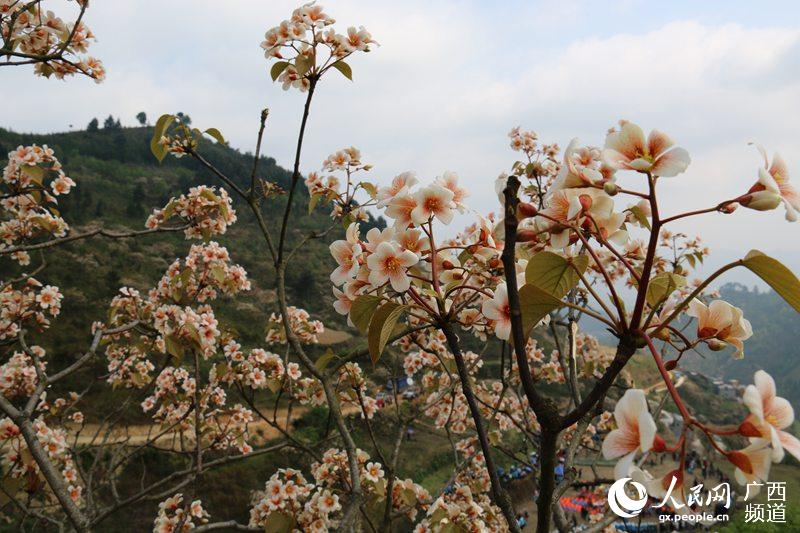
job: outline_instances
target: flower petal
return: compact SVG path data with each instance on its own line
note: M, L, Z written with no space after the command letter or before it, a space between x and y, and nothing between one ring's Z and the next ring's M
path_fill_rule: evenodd
M661 155L656 161L652 169L652 174L663 177L672 177L685 171L691 161L688 151L680 147L676 147Z
M633 433L627 432L620 429L616 429L609 432L605 438L602 445L602 450L603 456L607 459L614 459L630 453L635 452L639 445L638 441Z

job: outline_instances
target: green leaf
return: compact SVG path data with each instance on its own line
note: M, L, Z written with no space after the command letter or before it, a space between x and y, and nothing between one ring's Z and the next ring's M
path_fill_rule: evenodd
M369 182L360 182L359 184L370 196L373 199L377 197L378 190L376 186L373 184Z
M314 210L319 202L322 196L323 195L316 194L312 194L309 200L308 213L311 214Z
M355 218L352 213L348 213L343 217L342 218L342 224L344 229L346 230L355 220Z
M227 144L223 136L220 131L216 128L211 127L204 132L216 140L219 144L223 145Z
M686 284L686 277L670 272L664 272L657 275L649 281L646 293L646 300L650 307L656 307L668 299L671 294L677 289L684 287Z
M324 354L318 358L315 362L315 367L320 371L324 371L335 357L335 354L332 349L328 348Z
M165 336L165 341L166 349L167 353L181 360L184 356L184 348L181 342L171 335Z
M271 77L273 81L276 81L283 71L289 66L289 62L285 61L278 61L271 66L270 73Z
M352 81L352 70L350 66L345 62L340 60L332 64L333 67L340 71L341 74L351 81Z
M3 489L0 493L0 507L4 506L11 501L11 500L23 486L26 478L22 477L15 478L11 477L5 477L2 481L2 485Z
M394 330L395 326L405 310L405 306L390 302L377 309L372 318L369 325L368 336L368 342L370 355L373 363L378 361L386 345Z
M742 264L757 275L775 290L795 311L800 312L800 281L794 273L781 263L775 259L768 256L757 250L751 250L744 259Z
M577 285L580 279L579 273L583 274L588 266L588 256L583 255L567 258L552 252L539 252L531 258L526 267L525 276L527 284L534 285L558 298L563 296Z
M351 307L350 314L350 318L352 322L362 333L367 333L371 318L380 302L380 297L369 295L361 295L355 299Z
M526 338L535 325L551 312L563 306L561 299L546 291L532 284L526 284L519 290L520 304L523 322L523 331Z
M165 114L160 117L156 123L150 145L151 151L158 161L161 162L167 154L167 147L159 143L159 141L166 131L169 125L173 122L175 117L169 114Z
M218 265L211 268L210 272L216 281L221 284L226 280L226 275L225 270L222 266Z
M299 76L305 76L314 64L314 59L303 55L298 55L295 59L295 67L298 72Z
M648 217L644 213L640 207L636 206L633 206L628 209L634 216L635 219L644 227L650 231L651 227Z
M291 515L282 512L272 511L267 517L264 529L265 533L291 533L295 526L295 520Z
M34 165L24 165L21 169L30 179L38 185L41 186L43 181L44 173L44 168Z

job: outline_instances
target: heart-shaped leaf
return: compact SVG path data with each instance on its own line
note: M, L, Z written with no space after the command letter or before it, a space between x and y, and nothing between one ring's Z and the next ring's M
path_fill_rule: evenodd
M775 259L764 254L757 250L751 250L743 260L743 264L768 284L790 305L798 312L800 312L800 281L794 273L781 263Z
M565 295L578 284L580 277L579 273L583 274L588 266L588 256L583 255L567 258L552 252L543 251L536 254L528 262L525 273L526 283L537 287L559 298Z

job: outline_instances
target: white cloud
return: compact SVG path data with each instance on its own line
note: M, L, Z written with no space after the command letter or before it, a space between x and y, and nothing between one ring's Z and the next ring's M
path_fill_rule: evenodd
M336 76L324 81L314 103L303 166L312 171L327 154L343 146L358 145L382 182L403 170L414 169L429 179L447 169L456 170L472 190L471 205L481 212L495 209L492 179L513 160L505 135L515 124L538 131L543 139L565 145L574 135L593 145L602 143L605 130L621 117L668 132L692 153L693 163L688 173L663 183L667 212L706 206L744 191L754 178L759 159L747 142L754 140L783 153L800 186L800 135L795 118L800 112L800 27L777 17L771 27L705 23L665 15L657 24L638 2L622 1L604 9L582 1L565 3L509 4L491 8L460 2L358 2L350 0L324 3L343 26L364 24L383 46L352 61L355 82ZM267 105L272 110L264 148L284 165L290 164L303 95L283 92L269 81L267 63L258 46L265 29L288 16L295 2L123 0L93 4L88 21L100 38L95 53L106 61L110 78L99 87L84 79L63 83L33 79L28 72L3 70L0 98L20 104L4 107L0 125L26 131L65 130L69 123L81 128L92 116L121 115L128 124L142 108L151 116L181 110L190 114L199 126L217 126L240 149L252 149L259 110ZM710 216L677 228L695 232L699 228L722 257L756 244L800 267L800 244L791 237L800 226L789 226L778 212L757 215L740 211L730 217ZM648 14L647 30L618 32L616 17L644 17ZM634 187L635 175L624 177Z

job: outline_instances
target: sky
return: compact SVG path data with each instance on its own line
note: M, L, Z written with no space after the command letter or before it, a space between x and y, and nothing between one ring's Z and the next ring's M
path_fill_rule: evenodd
M800 187L800 4L796 2L675 2L549 0L527 1L321 1L342 33L349 26L365 26L381 46L351 59L353 82L333 72L322 81L315 96L301 166L303 172L318 170L325 156L348 145L361 148L364 160L373 164L372 179L384 184L401 171L415 170L423 183L449 170L457 172L472 194L466 203L480 214L498 209L492 183L515 159L506 135L514 125L536 131L544 142L557 142L564 148L574 136L586 144L602 146L606 130L622 118L667 132L692 155L688 172L661 182L662 209L667 215L712 205L745 192L754 181L761 161L751 141L782 154ZM268 64L259 45L265 31L287 17L299 3L280 0L108 0L92 3L85 19L98 38L91 51L107 65L107 81L98 85L87 79L44 80L21 68L3 69L0 87L0 127L31 133L82 129L93 117L119 116L125 125L135 125L135 114L144 110L153 122L160 114L185 111L199 128L218 127L235 148L252 152L261 108L271 109L263 152L290 167L304 96L271 83ZM674 230L701 235L712 250L711 267L739 257L756 247L800 271L800 223L785 222L782 209L763 214L741 209L729 216L713 214L675 224ZM639 175L623 172L620 183L631 189L644 186ZM75 4L55 1L59 14L66 19ZM732 278L753 285L753 275L736 273Z

